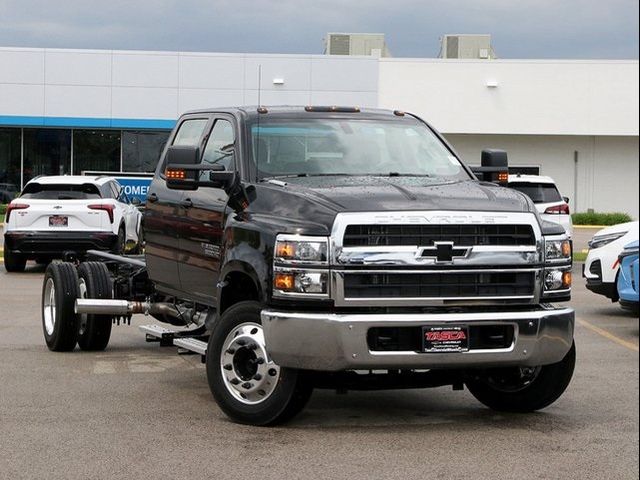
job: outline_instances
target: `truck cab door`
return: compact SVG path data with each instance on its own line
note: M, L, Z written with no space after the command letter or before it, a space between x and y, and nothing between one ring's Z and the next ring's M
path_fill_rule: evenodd
M181 204L184 194L182 190L172 190L167 187L164 172L166 164L166 147L148 192L143 221L143 225L145 240L145 256L150 279L155 283L158 289L171 294L176 294L180 292L180 282L177 262L178 258L180 230L183 219L184 210ZM203 146L205 140L205 133L211 121L210 115L192 115L183 117L168 142L168 145Z
M223 252L224 230L229 198L223 188L201 187L194 191L186 191L182 199L183 217L179 242L179 250L178 267L182 290L195 300L210 305L216 305L216 295ZM216 115L202 155L201 166L210 165L232 171L236 169L236 140L237 136L232 117ZM207 181L210 172L206 170L200 173L201 180Z

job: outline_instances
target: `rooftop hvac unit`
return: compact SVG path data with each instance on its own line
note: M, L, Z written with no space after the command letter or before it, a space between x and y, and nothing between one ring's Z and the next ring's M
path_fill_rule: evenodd
M441 44L440 57L452 59L492 59L496 58L491 43L491 35L444 35L441 40Z
M350 35L346 34L328 34L328 43L326 51L330 55L350 55Z
M334 55L353 55L368 56L372 55L386 57L391 56L385 42L384 34L358 33L328 33L325 42L325 54Z

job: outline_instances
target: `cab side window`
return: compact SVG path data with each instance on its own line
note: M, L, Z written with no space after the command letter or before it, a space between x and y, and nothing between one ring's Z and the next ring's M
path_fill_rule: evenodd
M204 151L202 159L202 165L220 165L226 170L234 170L234 164L235 138L232 124L229 120L217 119L213 127Z
M172 144L178 146L198 146L204 130L208 121L207 119L189 119L182 122Z

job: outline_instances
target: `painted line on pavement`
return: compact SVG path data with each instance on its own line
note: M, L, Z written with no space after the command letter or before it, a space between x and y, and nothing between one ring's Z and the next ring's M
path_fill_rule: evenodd
M577 323L586 328L597 334L614 342L624 347L633 351L638 352L640 348L636 344L627 341L611 333L584 320L577 319Z

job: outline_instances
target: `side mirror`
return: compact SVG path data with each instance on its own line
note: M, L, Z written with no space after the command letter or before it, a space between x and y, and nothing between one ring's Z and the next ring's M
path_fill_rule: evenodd
M138 197L135 197L131 200L131 204L137 207L138 205L139 207L142 203L141 201Z
M190 146L169 146L166 155L165 170L166 184L169 189L180 190L196 190L198 187L197 183L198 173L190 168L197 166L200 160L200 151L198 147Z
M508 185L508 161L506 151L495 149L484 149L481 154L481 166L472 168L473 173L481 180L497 183L504 186Z
M565 196L562 197L562 198L565 203L569 204L570 200L569 197Z

